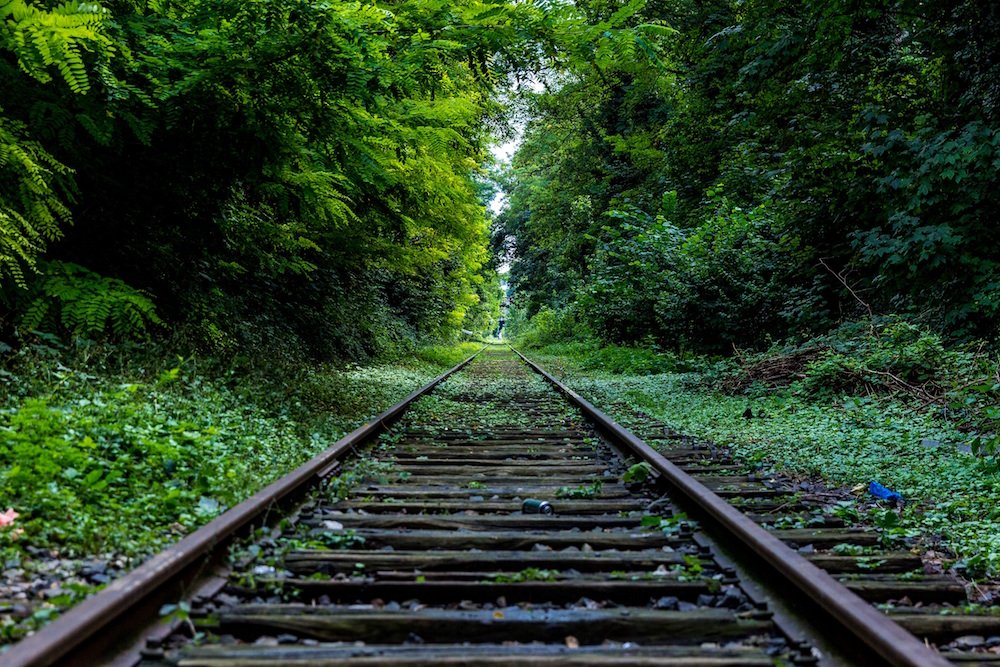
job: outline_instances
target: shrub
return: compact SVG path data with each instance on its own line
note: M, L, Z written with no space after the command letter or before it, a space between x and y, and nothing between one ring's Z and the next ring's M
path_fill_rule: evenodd
M875 393L887 391L921 392L929 396L941 396L952 380L967 376L973 363L969 354L957 349L947 350L940 336L894 316L870 322L849 322L826 336L812 340L805 346L821 349L818 357L807 364L798 385L809 393L836 391Z
M550 344L574 341L580 342L591 340L593 336L589 328L583 321L576 309L572 307L566 307L558 310L554 310L548 307L543 307L540 311L519 327L516 334L516 344L526 348L539 348Z
M746 345L806 320L816 320L802 308L808 301L806 293L788 288L789 277L801 263L798 239L778 221L769 201L752 208L737 207L719 193L710 192L715 208L700 225L685 230L673 224L676 193L666 193L661 211L654 217L632 206L607 213L617 224L606 226L591 265L592 274L580 297L580 306L599 337L610 342L634 343L651 337L662 344L713 352L728 352L733 344Z
M481 343L467 342L456 345L435 345L422 347L415 352L415 356L420 360L446 368L453 366L472 355L482 347Z

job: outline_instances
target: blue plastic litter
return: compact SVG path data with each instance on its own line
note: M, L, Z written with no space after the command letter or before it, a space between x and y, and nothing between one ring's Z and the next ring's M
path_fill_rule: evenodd
M903 497L898 493L891 490L875 481L871 481L868 490L870 494L880 499L899 503L903 503Z

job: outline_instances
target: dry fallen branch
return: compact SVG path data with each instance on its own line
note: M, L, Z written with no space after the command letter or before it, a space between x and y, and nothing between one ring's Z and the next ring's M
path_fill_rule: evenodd
M925 402L926 404L943 401L945 398L943 394L932 394L926 390L924 386L917 386L910 384L891 372L885 371L881 371L862 367L856 375L860 378L864 374L870 374L890 379L888 385L892 386Z
M729 393L734 393L744 389L754 383L759 383L771 388L786 387L794 381L805 377L804 371L808 364L820 357L825 349L817 347L798 351L789 354L750 361L740 354L737 358L741 368L739 374L725 378L722 384L723 390Z

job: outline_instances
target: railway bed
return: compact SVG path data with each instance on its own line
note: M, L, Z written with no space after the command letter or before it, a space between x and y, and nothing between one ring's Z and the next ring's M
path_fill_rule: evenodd
M662 424L646 423L642 434L659 445L658 453L524 357L494 347L456 367L289 476L273 484L0 656L0 665L93 664L194 667L251 667L267 665L623 665L732 667L758 665L1000 665L990 639L1000 635L1000 615L963 613L966 589L949 576L926 573L918 555L888 544L877 531L848 525L829 508L788 485L754 478L716 449L674 435ZM551 503L552 515L533 511L529 498ZM174 611L162 620L156 612L166 602Z

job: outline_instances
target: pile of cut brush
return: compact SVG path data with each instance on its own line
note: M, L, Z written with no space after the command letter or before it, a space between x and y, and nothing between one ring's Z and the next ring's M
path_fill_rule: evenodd
M729 395L743 392L752 385L757 384L773 389L786 387L793 383L806 377L806 370L810 363L820 358L829 348L822 346L814 346L795 350L785 354L773 354L749 356L737 350L734 358L738 365L737 369L724 377L721 384L722 390Z

